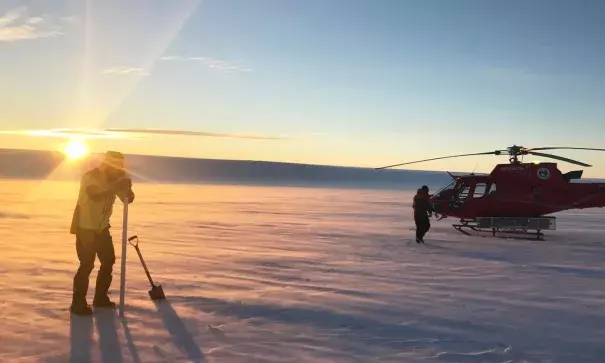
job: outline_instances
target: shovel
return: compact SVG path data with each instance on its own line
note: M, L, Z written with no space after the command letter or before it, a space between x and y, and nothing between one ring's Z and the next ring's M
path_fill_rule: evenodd
M138 246L139 243L137 234L129 238L128 241L136 250L149 281L152 289L148 291L149 295L152 300L164 300L165 298L163 289L161 285L155 285L152 279L144 260L142 255ZM135 241L137 242L132 242Z

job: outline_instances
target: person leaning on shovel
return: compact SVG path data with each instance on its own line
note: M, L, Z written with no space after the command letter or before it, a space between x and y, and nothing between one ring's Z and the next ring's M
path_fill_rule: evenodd
M132 187L132 180L125 174L124 159L123 154L113 151L107 151L100 166L85 173L81 178L79 194L71 223L70 234L76 235L76 251L80 263L73 280L73 296L70 311L78 315L92 315L92 308L88 305L86 298L89 282L89 277L94 267L94 262L98 255L100 266L97 278L93 306L115 308L116 304L109 299L108 293L112 280L112 273L116 258L111 234L109 221L113 211L113 206L117 196L122 202L133 203L135 196Z

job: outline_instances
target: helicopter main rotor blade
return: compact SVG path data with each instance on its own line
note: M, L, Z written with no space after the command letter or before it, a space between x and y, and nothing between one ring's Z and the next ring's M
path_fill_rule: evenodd
M576 150L580 150L599 151L605 151L605 149L595 148L591 148L571 147L539 147L537 148L529 148L525 149L528 151L541 150L554 150L559 149Z
M543 153L538 152L528 151L528 154L544 157L558 160L567 162L569 163L578 165L586 167L591 167L592 165L577 161L567 158L555 155Z
M506 152L506 150L498 150L496 151L486 152L480 153L462 154L458 155L448 156L433 158L421 160L397 164L386 166L375 168L375 170L390 168L398 166L410 164L423 162L436 160L443 159L458 157L470 156L481 155L498 155L502 152Z

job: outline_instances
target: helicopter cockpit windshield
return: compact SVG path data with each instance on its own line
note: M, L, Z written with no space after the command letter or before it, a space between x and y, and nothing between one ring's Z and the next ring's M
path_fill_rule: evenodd
M457 200L461 201L465 200L468 196L471 188L471 185L459 180L453 180L445 186L438 190L432 197L436 200Z
M448 193L448 191L450 191L454 189L454 185L456 184L456 180L454 179L449 183L435 192L433 196L437 199L443 199L444 195L451 195L451 192Z

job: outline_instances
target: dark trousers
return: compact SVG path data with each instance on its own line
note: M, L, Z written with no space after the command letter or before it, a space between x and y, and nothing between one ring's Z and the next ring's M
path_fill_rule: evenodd
M416 215L414 216L416 227L416 238L422 240L427 232L428 232L431 226L430 224L430 220L428 215L424 214L425 215Z
M100 262L100 267L96 280L95 299L106 297L112 281L112 273L116 258L111 234L108 227L99 233L87 230L81 230L76 233L76 248L77 254L80 264L73 280L73 303L82 304L86 302L86 296L89 284L89 278L94 266L96 257L98 257Z

